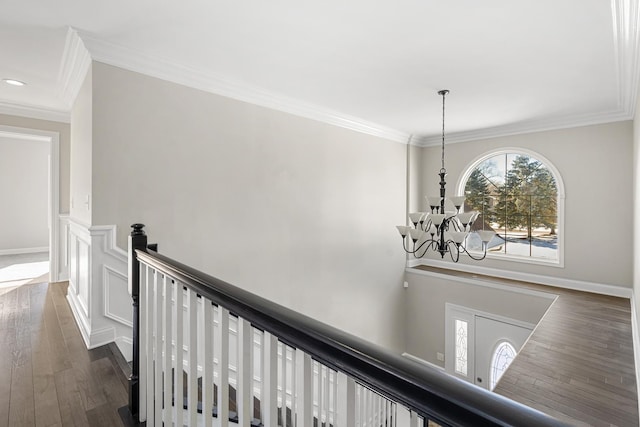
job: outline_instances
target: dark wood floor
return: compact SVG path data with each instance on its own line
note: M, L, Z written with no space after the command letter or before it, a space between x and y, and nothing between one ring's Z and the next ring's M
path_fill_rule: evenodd
M475 279L528 288L550 293L558 296L514 361L493 391L575 425L606 426L639 426L638 405L632 335L630 301L626 299L521 282L474 275ZM469 276L468 274L426 267L419 268L442 273Z
M127 390L125 377L118 368L118 361L110 345L87 351L65 298L67 283L50 284L40 283L4 289L0 296L0 426L123 426L116 409L127 404Z

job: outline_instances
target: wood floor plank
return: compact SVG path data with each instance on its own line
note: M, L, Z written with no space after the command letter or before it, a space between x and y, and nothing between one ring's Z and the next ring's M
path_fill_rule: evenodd
M31 351L30 310L29 286L22 286L17 289L15 325L15 335L16 339L12 351L12 362L11 391L9 407L9 425L35 425L33 375Z
M69 356L67 345L59 322L58 311L55 306L53 295L54 295L53 287L47 288L45 303L43 307L43 313L42 318L51 350L50 357L52 369L54 373L71 368L72 365Z
M15 347L15 327L4 327L4 324L0 324L0 398L0 423L0 427L5 427L9 425L9 410L11 387L11 380L13 363L13 356L12 352Z
M0 295L0 426L69 426L122 425L117 410L128 402L127 389L113 367L117 365L110 349L105 346L91 351L87 350L72 315L66 299L66 283L47 284L33 282Z
M585 424L595 426L638 426L638 402L631 322L631 308L629 299L621 298L478 275L474 275L474 279L550 293L558 296L496 386L495 392L575 424ZM424 267L418 268L456 276L469 277L467 273Z
M51 353L48 338L44 329L32 331L31 347L32 351L33 381L35 410L35 425L40 426L61 425L62 423L59 408L59 404L55 384L54 372L51 366L50 357Z
M54 378L58 399L60 413L63 426L90 426L89 422L87 418L86 411L83 405L83 401L77 386L75 371L71 368L66 370L55 373Z

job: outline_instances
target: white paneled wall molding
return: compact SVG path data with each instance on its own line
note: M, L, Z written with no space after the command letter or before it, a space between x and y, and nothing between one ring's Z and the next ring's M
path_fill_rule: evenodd
M341 427L418 426L433 421L441 425L518 425L559 426L564 424L542 413L456 379L431 366L425 366L186 266L147 248L147 237L141 224L134 224L129 243L129 288L133 302L133 371L130 381L130 411L135 420L152 425L228 426L230 422L243 426L331 426Z
M115 245L115 226L89 226L71 218L66 218L67 228L67 247L62 253L61 261L66 258L69 284L67 297L87 348L94 348L115 341L121 351L127 360L131 360L132 342L131 337L132 325L131 302L127 287L127 254Z
M58 222L59 238L57 243L58 253L57 266L58 264L58 274L54 281L65 281L69 280L69 248L70 226L70 219L68 214L60 214L58 217Z

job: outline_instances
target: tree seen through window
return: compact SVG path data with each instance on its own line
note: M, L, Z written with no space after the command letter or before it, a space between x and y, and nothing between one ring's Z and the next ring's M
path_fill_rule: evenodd
M465 186L465 210L475 210L481 213L473 229L493 229L497 235L489 244L489 252L554 260L558 259L558 241L557 230L558 214L557 210L558 190L556 181L550 170L540 161L528 155L516 153L507 153L493 156L477 164L470 173ZM471 250L481 248L481 243L469 239L466 246Z

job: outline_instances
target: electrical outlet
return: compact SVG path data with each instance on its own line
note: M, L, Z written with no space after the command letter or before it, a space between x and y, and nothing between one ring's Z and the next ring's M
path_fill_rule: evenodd
M404 288L408 288L409 286L408 282L406 281L404 281L404 285L403 283Z
M445 357L443 353L437 352L437 360L440 361L444 361L445 359Z

